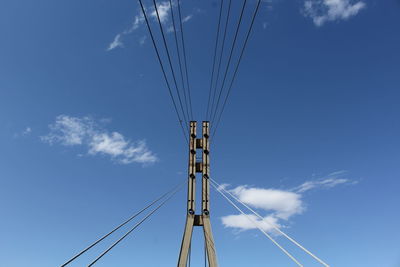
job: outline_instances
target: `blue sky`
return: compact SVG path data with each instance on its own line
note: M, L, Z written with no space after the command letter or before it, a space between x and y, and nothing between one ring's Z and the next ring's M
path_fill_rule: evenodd
M238 197L332 266L351 267L400 267L398 241L400 237L399 193L400 127L399 122L400 2L396 0L379 1L375 0L269 0L262 3L246 53L221 123L212 145L211 176ZM3 0L0 5L0 126L0 267L37 267L58 266L75 253L165 191L187 178L187 151L167 90L136 1L51 1ZM174 266L177 261L185 219L186 194L182 190L173 200L99 262L96 266ZM295 266L286 256L250 224L214 190L211 215L220 266ZM184 0L182 4L195 120L201 121L205 116L219 1ZM275 232L273 236L306 266L321 266ZM199 229L195 229L192 266L202 266L202 237ZM120 235L122 231L71 266L85 266ZM168 5L163 7L164 27L170 26ZM235 1L231 10L237 17L240 2ZM167 37L172 46L173 33L168 31ZM264 222L257 222L267 231L271 231Z

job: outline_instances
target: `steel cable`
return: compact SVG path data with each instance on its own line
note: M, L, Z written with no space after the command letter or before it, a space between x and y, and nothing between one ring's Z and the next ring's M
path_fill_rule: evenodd
M145 9L143 5L142 0L138 0L140 4L142 12L144 16L146 24L150 34L153 45L154 48L161 68L164 78L166 82L170 97L171 97L175 111L177 115L179 124L180 124L184 137L185 138L187 143L189 143L189 141L185 130L182 124L182 120L179 114L177 106L174 98L172 92L171 87L166 74L164 66L161 59L159 51L154 38L147 16Z
M212 69L211 76L211 77L208 100L206 114L206 120L208 120L208 118L210 103L212 91L213 84L214 78L215 68L217 51L219 40L221 21L222 16L222 12L224 0L221 0L219 15L219 19L218 20L216 38L214 52Z
M99 260L104 256L131 233L145 221L152 215L157 211L168 201L182 188L182 185L181 185L174 191L173 191L171 195L167 198L159 205L149 213L141 220L136 224L119 239L115 242L107 249L102 253L93 261L87 266L90 267L92 266Z
M239 19L238 24L236 28L234 39L233 43L232 44L228 61L225 71L223 80L219 93L217 102L215 107L214 114L213 116L212 114L212 121L214 121L215 117L216 112L217 113L220 100L225 83L227 76L228 71L230 66L230 63L232 59L234 49L236 44L237 38L239 32L243 17L244 11L246 6L247 0L244 0L243 3Z
M175 72L173 67L171 58L166 40L164 32L159 13L157 5L156 0L153 0L154 10L155 8L158 23L162 37L163 41L164 47L165 48L169 64L172 74L173 79L178 97L178 98L185 122L188 129L187 129L189 132L189 122L188 118L189 114L186 115L186 114L183 107L181 96L179 92L178 86L177 84Z
M215 127L213 131L212 137L214 137L218 127L223 113L228 99L233 85L234 81L236 77L243 55L249 39L250 34L251 34L255 19L257 15L261 1L262 0L258 0L257 5L253 14L251 24L247 33L244 45L243 45L241 53L237 64L235 68L234 74L232 79L226 96L220 113Z
M176 186L162 195L158 198L152 201L152 202L142 209L134 214L125 221L116 227L111 231L100 238L86 248L81 251L66 262L60 266L64 267L68 265L79 257L90 249L109 236L128 223L149 208L159 201L182 185L182 184Z
M243 215L259 230L269 239L283 252L294 262L299 266L302 267L304 266L293 256L285 249L275 240L265 231L252 219L246 214L235 204L210 180L212 185L225 199L235 208Z
M184 96L184 99L186 111L188 115L189 120L190 120L190 116L188 104L188 100L187 99L185 86L181 60L180 51L178 44L177 32L175 22L175 18L173 8L172 0L169 0L170 7L171 13L171 18L173 26L175 43L176 45L176 50L178 58L180 74L181 78L181 82Z
M329 267L329 265L305 248L295 240L282 231L281 229L273 224L266 221L266 222L278 232L281 234L293 243L320 263L326 267ZM211 181L215 183L218 187L219 188L245 207L249 210L260 219L264 221L264 218L254 210L235 196L227 190L225 189L217 182L214 179L210 178Z
M229 0L227 15L226 17L225 24L223 39L221 48L221 52L219 57L219 61L217 71L217 75L215 83L214 90L210 112L212 115L216 96L217 87L219 79L221 66L222 60L225 44L227 32L228 24L229 21L231 8L232 0Z
M185 67L186 80L188 93L189 103L191 115L191 119L194 120L192 107L191 92L190 87L188 70L187 63L186 48L184 38L184 31L181 13L181 9L180 0L176 0L178 1L178 12L180 25L181 31L181 39L183 51Z

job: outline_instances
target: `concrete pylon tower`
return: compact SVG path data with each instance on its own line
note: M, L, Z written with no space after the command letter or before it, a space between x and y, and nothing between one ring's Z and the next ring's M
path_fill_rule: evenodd
M197 123L196 121L190 121L189 153L188 190L187 217L178 263L178 267L185 267L187 263L192 236L193 228L195 226L203 227L208 262L210 267L218 267L213 236L210 221L209 178L210 165L209 156L209 147L210 129L208 121L203 121L202 126L202 137L198 139L196 131ZM196 173L202 173L202 197L201 214L195 214L196 178ZM196 156L197 150L202 150L202 161L197 163Z

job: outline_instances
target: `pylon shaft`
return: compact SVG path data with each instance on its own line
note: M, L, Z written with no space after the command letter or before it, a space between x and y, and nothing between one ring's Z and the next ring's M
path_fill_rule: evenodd
M187 216L178 263L178 267L185 267L187 263L189 252L191 245L192 234L194 226L198 226L203 227L208 262L210 267L218 267L213 235L212 232L210 218L209 183L209 173L210 169L209 158L209 122L205 121L202 125L202 138L198 139L196 137L196 122L192 121L190 123L189 161L188 172L188 195ZM200 215L195 215L195 197L196 173L200 172L202 173L202 210ZM202 162L196 162L196 149L202 149Z

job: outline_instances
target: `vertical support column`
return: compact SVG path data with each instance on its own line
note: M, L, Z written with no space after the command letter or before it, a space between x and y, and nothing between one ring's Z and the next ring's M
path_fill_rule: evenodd
M202 127L203 125L202 132L202 150L203 148L202 155L202 209L202 214L204 215L208 215L210 210L209 201L209 172L210 168L209 159L209 122L205 121L204 121Z
M209 121L203 121L202 134L202 148L203 150L202 157L202 212L203 226L204 236L206 243L206 247L209 265L211 267L218 267L215 248L210 219L210 200L209 202L210 190L209 179L210 175L209 142L210 132Z
M196 139L196 122L192 121L190 124L189 160L189 166L187 215L185 229L178 263L178 267L186 267L190 248L193 229L194 226L199 226L203 228L207 254L208 256L208 262L210 267L218 267L213 236L211 228L210 217L210 207L209 194L210 188L209 183L210 171L209 148L209 144L210 130L208 121L204 121L202 125L202 138ZM202 201L201 208L202 210L200 215L195 215L195 197L196 173L200 172L202 173ZM202 162L196 162L196 149L202 149Z
M190 122L189 152L189 156L188 177L188 213L191 214L195 214L195 199L196 193L195 195L196 179L196 140L197 122L193 121Z
M189 149L189 155L188 178L188 193L187 214L186 223L182 242L181 247L180 255L179 256L178 267L185 267L187 263L190 247L193 229L195 216L195 199L196 193L195 189L196 183L196 127L197 123L195 121L191 121L190 124Z

